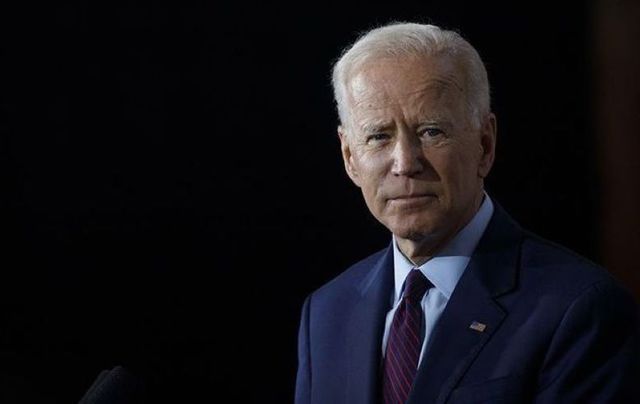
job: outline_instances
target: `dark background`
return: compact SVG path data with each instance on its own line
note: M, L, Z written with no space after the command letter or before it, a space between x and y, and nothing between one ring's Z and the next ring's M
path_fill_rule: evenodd
M457 29L477 47L488 67L499 130L497 160L486 188L523 225L600 263L598 231L598 180L592 113L592 38L590 8L581 2L496 3L435 0L378 6L363 2L268 4L244 2L187 7L92 5L28 5L2 10L2 132L1 147L3 260L0 273L2 401L76 403L101 370L121 363L146 382L154 402L215 402L221 395L236 394L235 402L291 403L295 378L297 322L304 297L355 261L387 245L390 235L370 217L359 193L342 170L329 76L332 62L360 31L394 20L422 21Z

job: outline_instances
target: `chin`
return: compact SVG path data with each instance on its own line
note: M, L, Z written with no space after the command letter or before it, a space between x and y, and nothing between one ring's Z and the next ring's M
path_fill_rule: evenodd
M420 242L433 236L432 234L422 231L423 232L417 231L413 231L415 232L407 232L402 235L397 235L401 238L415 242Z
M426 239L437 239L439 234L442 234L442 226L438 226L434 223L429 221L430 222L415 222L408 225L406 223L398 223L394 226L387 226L395 236L413 241L422 241Z

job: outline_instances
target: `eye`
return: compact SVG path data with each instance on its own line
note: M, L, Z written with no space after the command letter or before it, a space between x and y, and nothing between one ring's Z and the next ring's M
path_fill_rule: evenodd
M387 133L376 133L366 136L366 143L377 142L381 142L386 140L390 137Z
M425 136L433 138L443 134L443 130L440 129L436 127L427 127L429 128L424 128L420 133Z

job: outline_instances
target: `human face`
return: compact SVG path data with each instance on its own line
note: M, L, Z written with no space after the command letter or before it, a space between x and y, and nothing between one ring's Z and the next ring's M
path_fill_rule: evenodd
M455 59L445 56L435 57L410 57L399 59L378 59L367 64L352 75L347 87L348 122L338 128L346 171L355 184L360 187L367 205L372 214L398 238L420 243L428 250L437 249L453 237L473 216L479 207L483 193L483 179L488 173L493 162L495 139L495 117L491 114L481 118L481 125L474 125L467 104L463 71Z

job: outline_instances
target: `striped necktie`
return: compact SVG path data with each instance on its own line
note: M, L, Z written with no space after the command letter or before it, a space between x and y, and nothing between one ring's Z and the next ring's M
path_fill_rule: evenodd
M403 297L397 308L393 318L389 334L384 362L382 388L384 404L404 404L409 396L416 373L422 344L422 330L423 312L421 306L421 301L427 289L433 286L420 270L413 269L406 278Z

